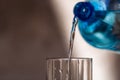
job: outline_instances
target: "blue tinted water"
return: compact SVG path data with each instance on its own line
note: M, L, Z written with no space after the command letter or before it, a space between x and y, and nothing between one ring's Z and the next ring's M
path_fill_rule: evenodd
M98 47L96 48L106 49L120 51L120 12L118 11L95 11L97 12L94 12L98 14L94 15L95 16L86 21L83 21L79 20L78 25L79 25L79 29L81 34L86 41L93 46Z

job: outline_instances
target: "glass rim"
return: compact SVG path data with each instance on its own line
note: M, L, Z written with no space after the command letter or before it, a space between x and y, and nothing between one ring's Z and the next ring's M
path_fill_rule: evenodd
M50 58L46 58L46 60L69 60L69 58L70 57L48 57ZM84 57L71 57L70 59L73 60L92 60L94 58Z

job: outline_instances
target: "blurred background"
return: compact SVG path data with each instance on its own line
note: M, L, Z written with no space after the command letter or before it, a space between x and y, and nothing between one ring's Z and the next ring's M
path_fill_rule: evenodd
M69 41L70 32L72 23L73 13L72 14L73 6L78 2L82 0L0 0L0 80L46 80L46 58L49 57L67 57L68 55L67 53ZM89 57L93 58L93 80L120 80L120 68L119 70L120 65L119 61L120 59L120 55L110 51L102 50L97 49L90 46L83 40L79 33L78 29L77 28L76 32L74 48L72 57Z

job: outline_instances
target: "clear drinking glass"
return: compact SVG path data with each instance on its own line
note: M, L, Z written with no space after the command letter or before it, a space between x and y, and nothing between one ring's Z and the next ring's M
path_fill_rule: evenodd
M48 59L47 60L47 80L92 80L92 59L90 58L71 58L69 61L69 58L50 58Z

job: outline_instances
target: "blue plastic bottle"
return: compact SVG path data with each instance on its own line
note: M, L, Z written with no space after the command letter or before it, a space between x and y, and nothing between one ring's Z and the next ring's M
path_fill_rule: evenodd
M78 18L79 22L78 20L78 26L81 34L84 39L91 45L97 48L104 49L112 50L116 51L120 51L120 3L119 5L120 0L91 0L87 2L80 2L75 5L74 10L74 14L76 18Z

